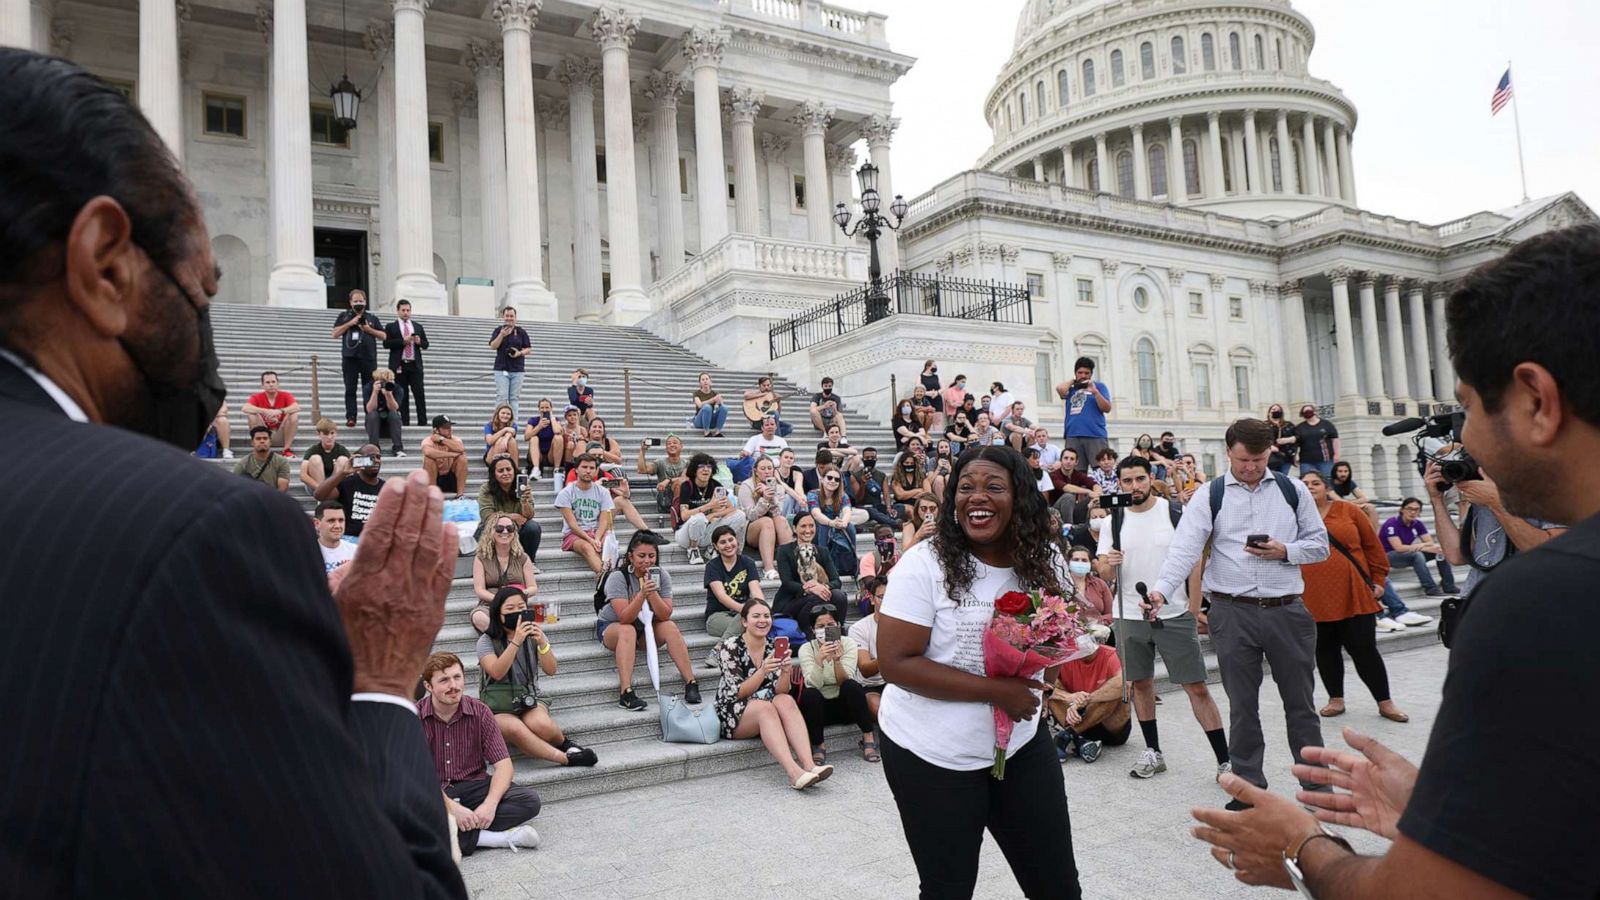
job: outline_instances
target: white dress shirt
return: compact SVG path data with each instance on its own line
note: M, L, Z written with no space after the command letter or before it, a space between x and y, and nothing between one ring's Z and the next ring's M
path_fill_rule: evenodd
M87 423L89 419L79 404L46 375L30 366L14 353L0 348L0 357L17 367L37 383L56 403L69 418L78 422Z
M1187 504L1154 590L1168 597L1185 581L1211 538L1212 551L1203 575L1202 591L1250 597L1277 597L1302 594L1303 586L1300 565L1322 561L1329 556L1328 534L1314 501L1302 482L1290 479L1299 499L1297 509L1291 509L1269 471L1253 488L1238 480L1230 470L1223 475L1224 496L1217 522L1212 521L1209 483L1199 488ZM1244 543L1250 534L1265 534L1287 546L1287 560L1265 560L1245 552Z

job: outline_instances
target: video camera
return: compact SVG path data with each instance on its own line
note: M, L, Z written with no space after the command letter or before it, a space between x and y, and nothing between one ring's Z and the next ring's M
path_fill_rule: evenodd
M1437 464L1447 487L1470 480L1480 480L1479 465L1460 442L1466 414L1463 410L1436 414L1425 418L1417 417L1408 418L1384 427L1381 432L1387 437L1415 431L1411 439L1417 450L1416 464L1420 473L1425 473L1427 463L1432 462ZM1434 439L1454 448L1445 453L1429 452L1424 446L1424 441Z

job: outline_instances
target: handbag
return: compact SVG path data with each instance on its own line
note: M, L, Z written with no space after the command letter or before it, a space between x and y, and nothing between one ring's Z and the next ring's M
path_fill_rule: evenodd
M660 709L660 721L663 742L680 743L711 744L720 741L720 721L715 712L714 704L703 703L693 707L681 697L662 693L659 678L659 656L652 628L653 614L649 605L645 604L641 610L639 620L644 623L647 664Z
M1471 594L1465 594L1460 596L1448 597L1443 600L1439 608L1439 618L1437 630L1440 641L1447 649L1451 648L1470 603Z

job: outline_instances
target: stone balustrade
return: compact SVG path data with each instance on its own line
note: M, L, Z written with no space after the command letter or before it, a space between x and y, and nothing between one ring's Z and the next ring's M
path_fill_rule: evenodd
M707 251L696 256L675 273L657 281L650 288L651 304L657 309L668 307L703 290L715 280L728 273L740 273L755 276L860 282L866 279L867 255L866 249L785 240L735 233L726 236Z
M733 12L741 12L761 18L781 21L806 31L825 34L842 40L866 43L876 47L887 47L885 16L875 13L864 13L815 0L722 0L723 7Z

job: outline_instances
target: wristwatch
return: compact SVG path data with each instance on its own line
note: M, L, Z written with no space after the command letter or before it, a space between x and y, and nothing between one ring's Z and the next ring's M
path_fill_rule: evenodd
M1306 846L1316 839L1325 838L1332 841L1342 847L1348 852L1354 852L1350 843L1345 839L1329 831L1319 823L1318 830L1304 837L1291 849L1283 850L1283 867L1297 891L1308 900L1315 900L1314 894L1306 883L1304 874L1299 864L1299 860Z

